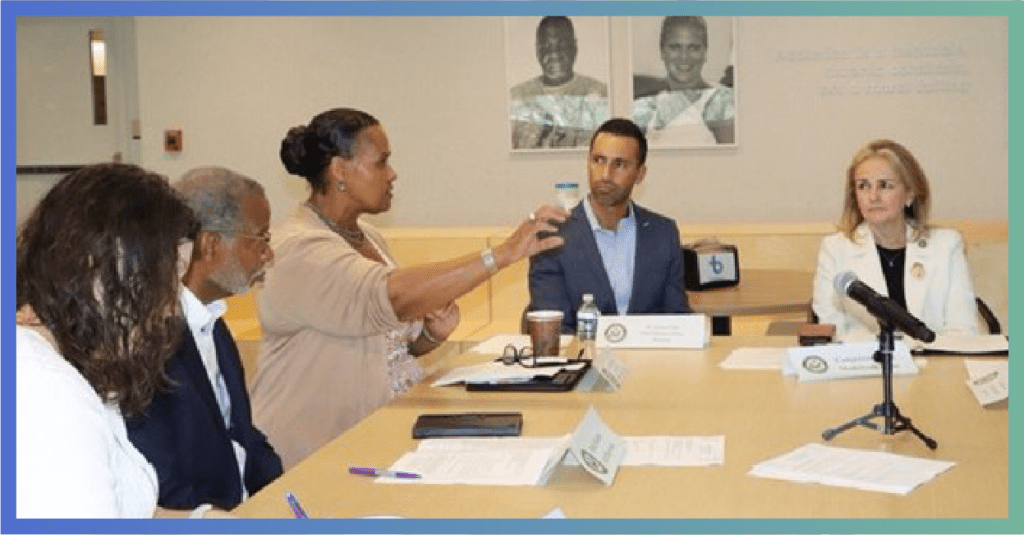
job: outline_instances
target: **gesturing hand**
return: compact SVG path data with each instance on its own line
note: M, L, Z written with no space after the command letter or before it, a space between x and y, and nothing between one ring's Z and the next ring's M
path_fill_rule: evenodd
M512 256L512 262L531 256L539 252L555 248L564 244L564 239L556 233L561 225L568 218L568 212L559 206L543 205L533 212L530 215L502 245L508 248Z
M460 318L460 311L458 305L453 301L441 308L427 314L424 318L424 329L427 329L431 337L436 340L442 341L448 338L458 325Z

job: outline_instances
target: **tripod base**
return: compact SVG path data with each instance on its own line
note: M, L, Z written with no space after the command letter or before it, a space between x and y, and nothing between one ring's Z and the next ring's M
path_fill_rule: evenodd
M893 403L883 404L875 405L871 413L858 417L838 426L824 430L821 437L827 441L833 438L840 433L856 426L861 426L880 431L886 434L894 434L901 431L909 431L922 440L929 449L936 450L937 442L924 434L913 425L910 419L901 415L897 407ZM873 418L881 418L885 419L882 425L872 422Z

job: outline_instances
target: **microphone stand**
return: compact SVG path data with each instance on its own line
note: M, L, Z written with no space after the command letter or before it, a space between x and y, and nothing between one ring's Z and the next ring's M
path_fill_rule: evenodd
M909 418L903 416L893 401L892 388L892 362L894 347L894 329L891 323L883 320L879 320L880 327L879 340L879 349L873 354L873 360L880 363L882 368L883 390L883 399L882 403L875 405L870 413L853 419L841 425L822 431L822 438L827 441L833 438L840 433L858 425L881 431L884 435L891 435L897 432L909 430L924 442L927 447L933 450L937 449L937 442L924 434L914 426ZM882 425L870 421L877 417L885 418Z

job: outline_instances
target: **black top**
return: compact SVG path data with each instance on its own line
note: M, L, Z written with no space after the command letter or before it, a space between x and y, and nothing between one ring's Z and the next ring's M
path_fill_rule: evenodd
M906 248L892 249L888 249L876 244L882 269L886 283L888 296L906 310L907 309L904 287L904 272L906 253Z

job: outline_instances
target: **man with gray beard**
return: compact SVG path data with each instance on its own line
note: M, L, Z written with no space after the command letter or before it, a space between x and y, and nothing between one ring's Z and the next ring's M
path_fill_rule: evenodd
M226 310L224 299L247 290L262 277L274 254L270 246L270 207L260 183L222 167L202 167L191 170L174 184L202 224L199 234L191 245L191 262L184 276L180 301L188 327L178 350L166 366L170 384L157 394L147 413L127 420L130 439L156 469L159 481L159 505L169 508L197 510L210 505L229 510L282 474L281 460L263 434L252 423L250 403L237 346L221 317Z

